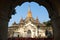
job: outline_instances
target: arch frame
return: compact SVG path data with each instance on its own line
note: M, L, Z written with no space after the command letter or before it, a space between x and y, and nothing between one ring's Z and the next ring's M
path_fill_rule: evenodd
M51 19L53 25L54 31L54 40L60 40L60 34L59 36L60 32L59 29L60 31L59 27L60 29L60 1L58 0L1 0L0 3L0 15L1 13L0 18L0 28L1 26L0 30L1 34L0 32L0 39L3 40L7 40L7 34L8 30L7 32L8 28L8 23L11 17L11 15L15 14L15 7L18 5L20 5L24 3L25 2L35 2L39 4L40 5L44 5L42 6L46 7L46 10L47 8L49 15L50 20ZM6 15L5 16L5 14L6 14ZM3 23L2 24L2 22L3 22ZM4 28L4 26L5 26L5 27ZM3 35L4 35L4 36L3 37Z

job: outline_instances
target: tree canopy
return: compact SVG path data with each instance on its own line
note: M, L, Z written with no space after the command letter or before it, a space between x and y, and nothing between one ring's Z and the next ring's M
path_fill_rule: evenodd
M43 22L43 24L44 24L48 27L52 26L51 20L50 20L46 22Z

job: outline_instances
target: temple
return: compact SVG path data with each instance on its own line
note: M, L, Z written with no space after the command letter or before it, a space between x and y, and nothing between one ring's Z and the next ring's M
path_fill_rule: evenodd
M18 24L15 22L11 25L13 26L8 27L8 37L19 37L17 36L21 37L34 38L47 38L47 35L45 34L46 30L46 25L39 22L39 20L37 16L35 20L32 16L32 13L30 8L29 6L27 15L25 19L21 18L19 23ZM52 27L49 27L48 31L49 30L52 34Z

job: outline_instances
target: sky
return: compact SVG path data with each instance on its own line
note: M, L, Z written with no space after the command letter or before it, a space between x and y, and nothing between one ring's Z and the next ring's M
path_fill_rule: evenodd
M30 3L26 2L21 5L16 6L15 10L16 12L16 14L11 16L12 17L9 22L8 25L9 26L11 26L13 22L19 23L21 18L25 19L27 15L28 11L28 9L29 5L32 13L33 18L37 19L35 18L38 17L39 21L42 23L47 21L50 20L47 9L43 6L38 4L39 3L32 2Z

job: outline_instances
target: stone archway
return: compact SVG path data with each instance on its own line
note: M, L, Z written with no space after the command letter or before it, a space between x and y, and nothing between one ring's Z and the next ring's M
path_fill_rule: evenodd
M31 37L31 30L28 30L27 33L28 34L27 37Z
M49 13L49 17L50 17L53 25L54 33L54 40L60 40L60 34L59 36L60 32L59 29L60 31L60 4L59 6L60 2L59 0L1 0L0 3L0 40L7 40L7 34L8 30L7 32L8 28L8 21L10 20L12 13L13 15L15 10L13 9L18 5L20 5L25 2L33 2L31 1L36 2L40 5L42 5L46 7ZM6 15L5 16L5 14L6 14Z

